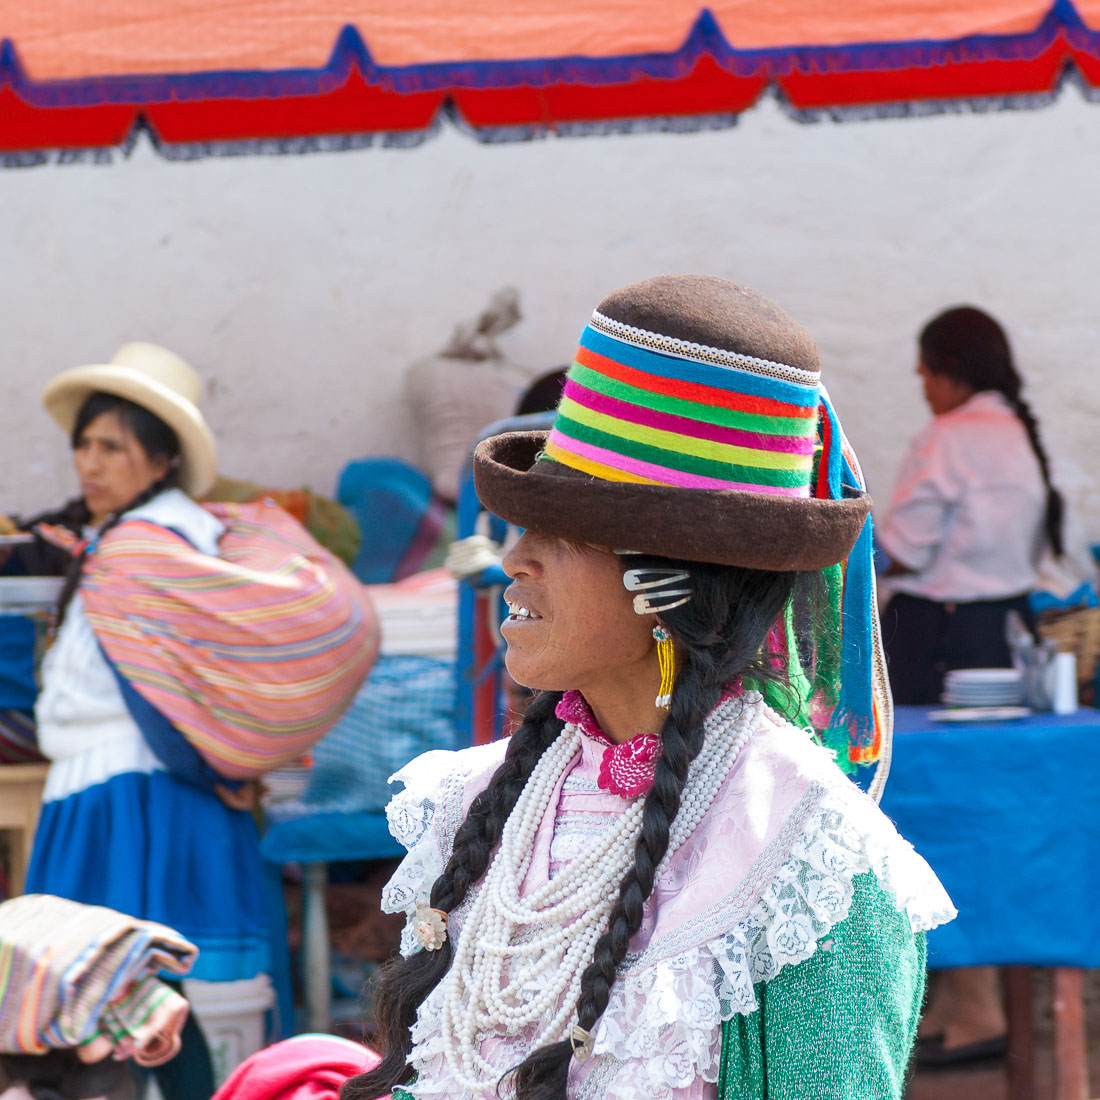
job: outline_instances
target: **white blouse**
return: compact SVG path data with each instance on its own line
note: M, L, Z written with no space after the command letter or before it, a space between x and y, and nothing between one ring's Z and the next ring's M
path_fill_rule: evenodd
M144 740L127 707L115 675L101 649L86 614L78 588L56 638L42 663L42 688L35 709L40 751L52 761L43 795L46 801L57 800L116 775L134 772L153 772L163 766ZM142 518L179 531L204 553L216 555L223 528L221 522L178 489L170 489L128 514L128 518Z
M1024 426L1004 396L994 391L980 391L953 411L935 417L915 438L900 467L887 515L877 532L888 554L913 571L890 580L894 590L937 601L952 602L999 599L1025 593L1035 586L1045 534L1046 487Z

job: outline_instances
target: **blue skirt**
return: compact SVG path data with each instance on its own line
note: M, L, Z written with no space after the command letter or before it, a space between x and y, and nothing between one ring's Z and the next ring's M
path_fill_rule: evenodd
M53 894L88 904L102 905L136 917L159 922L173 928L200 947L199 956L189 976L208 981L226 981L252 977L270 969L264 887L257 831L250 813L229 809L212 793L186 783L163 771L124 773L43 805L27 877L26 891Z

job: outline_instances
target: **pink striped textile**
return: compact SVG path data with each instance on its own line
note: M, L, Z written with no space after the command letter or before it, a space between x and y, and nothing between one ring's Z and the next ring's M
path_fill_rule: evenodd
M197 750L216 771L235 780L255 777L305 753L345 712L372 667L380 646L377 618L366 590L341 562L325 550L287 513L269 500L246 503L203 505L226 526L216 558L202 553L171 530L141 519L124 521L108 532L88 557L80 590L95 634L115 667Z
M0 904L0 1053L42 1054L51 1049L77 1047L105 1035L113 1046L125 1036L137 1034L154 1008L175 993L156 979L158 973L184 974L191 968L198 949L172 929L157 923L139 920L104 907L87 905L46 894L27 894Z
M732 482L689 473L625 456L600 447L573 439L566 440L555 428L550 432L545 451L546 457L566 462L596 476L611 476L611 472L615 472L615 479L621 479L624 473L644 482L700 489L743 490L781 496L808 498L810 494L808 487L761 486L757 484ZM598 466L609 473L603 474L593 467ZM583 465L585 459L590 465Z

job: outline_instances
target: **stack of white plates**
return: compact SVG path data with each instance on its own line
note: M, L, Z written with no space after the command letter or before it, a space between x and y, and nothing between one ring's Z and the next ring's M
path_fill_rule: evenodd
M1014 669L996 668L992 669L964 669L947 672L945 679L945 690L941 700L947 705L957 707L1001 707L1018 705L1023 701L1024 687L1021 673Z

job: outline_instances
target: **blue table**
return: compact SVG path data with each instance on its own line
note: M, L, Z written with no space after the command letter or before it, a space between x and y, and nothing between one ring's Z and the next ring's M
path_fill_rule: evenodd
M960 912L956 920L928 935L929 965L934 968L986 965L1005 965L1009 1025L1008 1086L1009 1100L1030 1100L1035 1094L1035 1052L1030 967L1051 967L1055 1095L1058 1100L1081 1100L1089 1094L1082 968L1100 968L1100 712L1088 708L1066 717L1044 714L998 723L946 723L930 721L924 708L902 707L896 713L893 766L882 803L883 809L934 868Z
M1100 968L1100 710L1083 709L1073 716L1037 715L1009 722L973 724L933 722L923 708L899 707L896 716L893 764L881 807L936 871L959 911L958 919L928 935L929 965L935 968L974 965L1016 965Z
M265 859L276 865L294 861L302 863L303 888L302 937L303 980L307 1028L312 1031L324 1032L331 1026L331 963L328 921L325 909L325 890L328 862L369 858L389 858L404 855L404 849L390 834L384 813L322 813L270 824L261 840L261 851Z
M270 822L266 828L261 843L261 850L265 859L281 864L290 862L311 863L395 858L404 857L405 848L390 835L385 813L358 812L354 813L316 813L284 821Z

